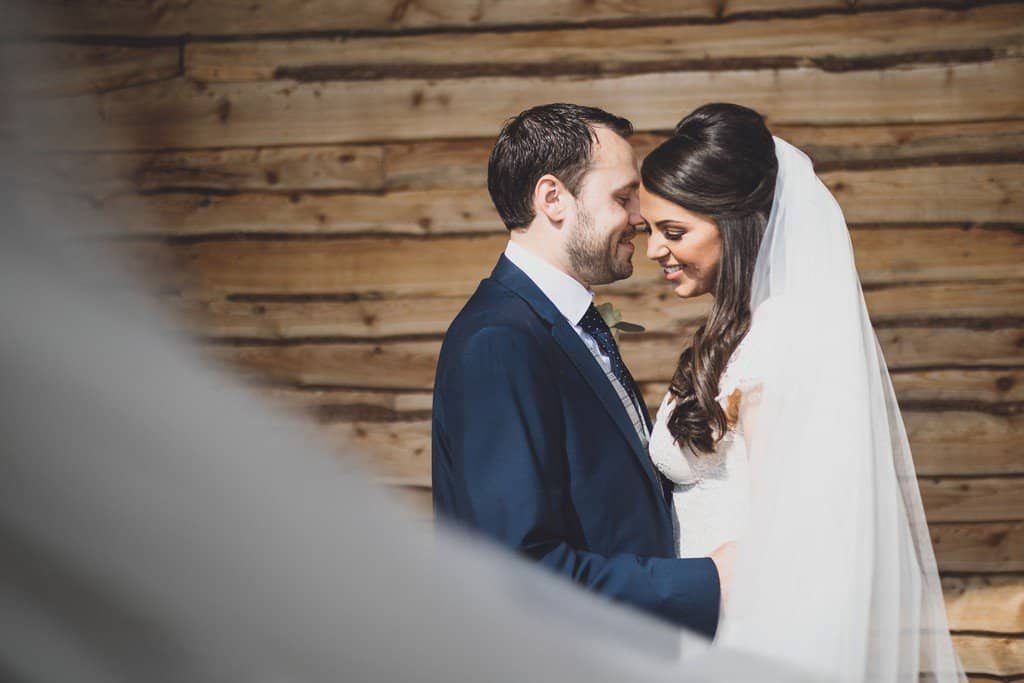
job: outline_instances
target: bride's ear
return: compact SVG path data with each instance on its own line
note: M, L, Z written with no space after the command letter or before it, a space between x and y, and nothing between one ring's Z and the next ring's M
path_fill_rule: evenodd
M544 215L551 224L558 226L565 220L567 214L569 201L573 198L563 183L555 175L547 174L539 179L535 185L533 198L535 211L539 215Z

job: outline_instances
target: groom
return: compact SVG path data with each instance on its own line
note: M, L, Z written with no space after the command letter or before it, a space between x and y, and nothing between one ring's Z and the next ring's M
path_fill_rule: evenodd
M463 522L593 590L710 636L716 631L720 599L719 572L712 558L675 559L670 492L646 453L651 422L639 390L622 361L610 331L594 307L590 287L630 277L639 215L637 162L627 138L632 132L631 122L595 108L552 103L529 109L506 123L492 151L487 172L490 195L511 236L490 277L484 280L448 329L438 362L433 401L432 446L433 497L436 514Z

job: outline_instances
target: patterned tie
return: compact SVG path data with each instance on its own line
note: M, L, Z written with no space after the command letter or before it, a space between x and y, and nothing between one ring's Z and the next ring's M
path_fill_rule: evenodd
M635 404L640 405L636 393L634 380L623 362L614 339L610 330L595 306L591 304L581 320L580 325L595 341L603 354L609 358L613 373Z

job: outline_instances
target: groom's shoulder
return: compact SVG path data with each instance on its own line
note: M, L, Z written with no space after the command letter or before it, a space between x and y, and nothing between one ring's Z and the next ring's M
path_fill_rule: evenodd
M544 328L542 320L523 298L492 278L482 280L477 289L458 314L450 326L446 338L465 338L485 329L496 328L506 328L532 334Z

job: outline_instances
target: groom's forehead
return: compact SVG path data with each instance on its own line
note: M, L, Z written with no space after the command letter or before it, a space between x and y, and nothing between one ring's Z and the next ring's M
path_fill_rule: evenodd
M619 164L636 164L636 155L629 141L607 128L597 125L594 129L594 137L591 152L591 167L607 166Z
M639 178L637 157L629 141L608 130L606 135L601 135L595 139L588 168L588 175L592 174L607 179L610 183L627 184Z

